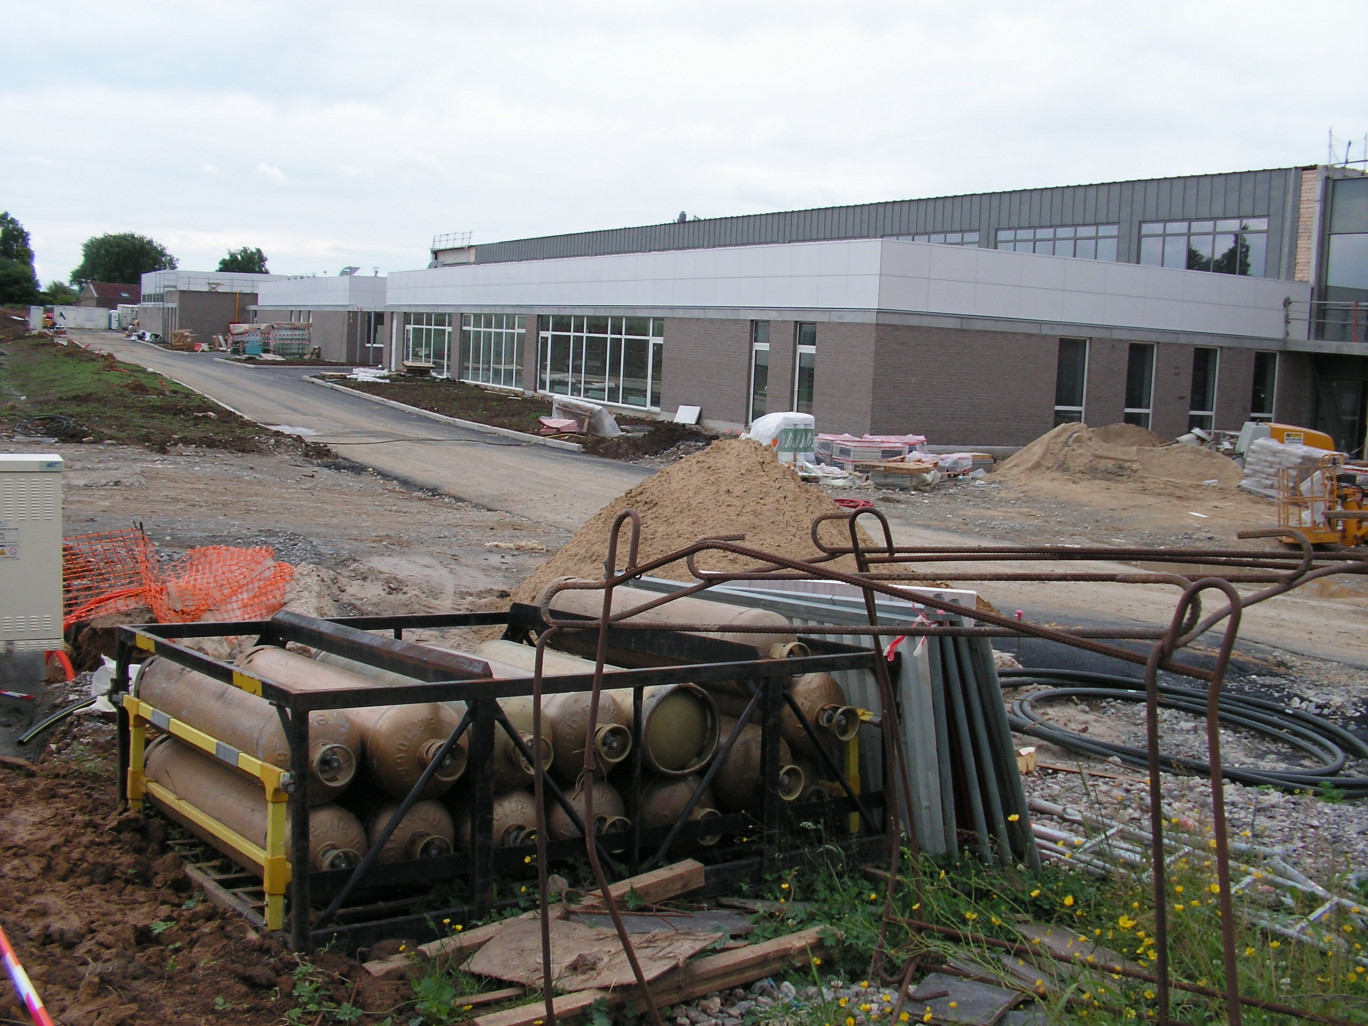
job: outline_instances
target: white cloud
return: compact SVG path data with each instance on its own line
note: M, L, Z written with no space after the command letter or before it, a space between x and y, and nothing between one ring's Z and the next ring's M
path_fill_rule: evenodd
M1 203L33 233L41 277L62 277L79 262L82 232L138 230L166 244L186 268L213 266L228 247L262 246L273 270L300 274L353 264L395 270L424 266L434 233L473 229L476 242L670 220L682 209L710 216L965 192L1310 163L1325 159L1325 129L1361 139L1368 70L1353 46L1368 33L1368 7L1359 0L1322 0L1314 6L1316 24L1336 26L1313 47L1288 45L1305 34L1306 10L1266 0L1151 0L1144 5L1045 0L1029 5L943 0L750 0L699 0L683 5L637 5L611 0L374 4L335 0L322 20L311 7L254 0L120 7L51 0L47 5L16 5L5 26L19 39L63 23L61 78L16 52L0 92L0 120L21 157L10 162ZM155 36L161 58L149 63L107 43L108 37ZM89 117L91 109L132 111L132 125Z

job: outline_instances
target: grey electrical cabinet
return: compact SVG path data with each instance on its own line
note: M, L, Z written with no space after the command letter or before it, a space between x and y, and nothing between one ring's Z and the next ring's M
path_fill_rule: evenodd
M62 649L62 539L61 492L62 458L54 454L0 453L0 647L11 651L58 650Z

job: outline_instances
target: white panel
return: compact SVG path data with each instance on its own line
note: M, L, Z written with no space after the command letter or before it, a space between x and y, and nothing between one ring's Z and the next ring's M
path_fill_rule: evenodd
M62 552L61 457L54 454L0 454L0 642L11 642L23 650L58 650L62 649Z

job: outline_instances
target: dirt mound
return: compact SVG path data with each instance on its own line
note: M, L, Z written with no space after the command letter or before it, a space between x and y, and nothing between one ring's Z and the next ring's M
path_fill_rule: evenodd
M1141 488L1150 482L1174 482L1184 484L1201 484L1215 480L1219 486L1234 488L1242 478L1239 466L1227 457L1200 447L1166 443L1151 431L1130 425L1116 424L1093 430L1081 422L1061 425L1035 440L1001 464L997 472L1007 478L1019 481L1049 475L1128 482Z
M710 447L656 473L599 511L566 545L514 590L513 599L530 603L544 585L556 577L572 576L601 579L613 520L624 510L634 509L642 516L638 564L663 556L704 537L745 534L744 546L806 560L820 555L810 537L811 523L816 516L840 511L822 489L802 482L791 468L780 464L766 448L751 440L732 439L715 441ZM736 570L753 568L752 560L714 552L701 561L707 569ZM656 575L677 580L691 580L687 567L678 562L652 572ZM832 523L822 533L823 540L838 543L845 537L844 524ZM628 533L620 540L619 563L625 562ZM854 571L853 559L835 562L837 569Z

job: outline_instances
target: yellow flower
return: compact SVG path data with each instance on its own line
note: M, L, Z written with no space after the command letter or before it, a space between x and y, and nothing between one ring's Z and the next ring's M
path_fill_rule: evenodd
M459 924L454 927L455 931L459 932L463 930L463 925Z
M1184 891L1184 886L1180 884L1176 885L1174 889L1176 894L1182 894Z
M1274 949L1277 949L1281 947L1280 941L1276 940L1271 942L1270 947Z
M1038 887L1030 892L1030 897L1034 898L1039 896L1041 894L1041 890Z
M902 1012L899 1017L899 1022L905 1023L909 1022L910 1017L908 1012Z
M877 894L874 892L870 892L869 897L869 901L873 901L877 900Z
M407 950L406 949L406 945L405 944L401 944L398 949L399 952L402 953Z
M452 921L448 918L444 918L443 920L443 924L449 926L451 922Z
M1066 895L1063 900L1063 904L1067 907L1073 907L1075 900L1072 895Z
M1155 997L1155 991L1147 989L1144 993L1144 997L1148 1000L1153 1000Z
M530 864L533 858L529 855L530 856L525 856L524 861L525 864Z
M852 1017L847 1017L846 1022L846 1026L855 1026L855 1019Z
M790 890L790 885L786 881L780 885L781 890Z
M1123 929L1129 930L1137 925L1137 920L1133 919L1123 913L1119 918L1118 921L1119 926Z
M955 1001L951 1001L947 1004L949 1008L954 1009L958 1007L958 1003Z
M838 1000L839 1007L844 1008L848 1005L849 999L848 997L843 996Z
M1211 894L1219 894L1221 889L1219 883L1213 883L1208 888Z
M1019 814L1013 813L1007 817L1008 822L1014 823L1020 820Z
M869 987L869 980L862 980L859 985L861 988L868 989Z
M1181 903L1174 904L1174 909L1176 912L1180 912L1184 910L1185 906Z
M861 1011L866 1013L870 1011L872 1006L868 1003L863 1003L858 1007Z
M1244 953L1246 957L1251 957L1256 954L1256 950L1253 946L1249 946L1245 949Z
M928 1008L922 1018L922 1022L928 1023L932 1022L933 1014L929 1008Z

